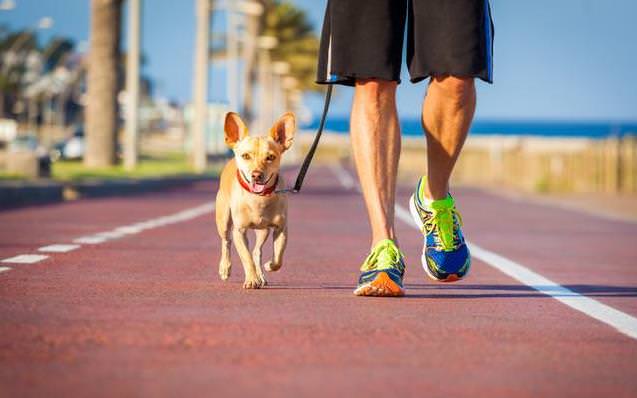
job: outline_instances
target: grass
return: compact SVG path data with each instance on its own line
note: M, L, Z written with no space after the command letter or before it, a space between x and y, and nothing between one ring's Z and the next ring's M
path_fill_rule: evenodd
M91 179L129 179L152 177L165 177L185 175L196 175L185 154L170 154L160 157L151 157L145 156L140 159L136 168L130 171L126 170L121 164L105 168L95 169L86 168L81 161L60 161L52 164L52 179L59 181L79 181ZM214 174L217 170L211 166L204 174Z
M24 176L17 174L8 173L3 171L0 171L0 181L16 181L23 180Z
M142 156L139 161L137 167L132 171L125 170L122 164L109 167L96 169L86 168L83 164L81 160L75 161L58 161L51 164L51 179L55 181L64 182L76 182L93 179L111 180L120 179L131 179L155 177L169 177L176 176L197 175L190 163L186 155L177 153L158 156ZM0 171L0 181L13 181L28 180L24 176L16 174L12 174ZM202 174L207 175L215 175L218 171L218 167L210 167Z

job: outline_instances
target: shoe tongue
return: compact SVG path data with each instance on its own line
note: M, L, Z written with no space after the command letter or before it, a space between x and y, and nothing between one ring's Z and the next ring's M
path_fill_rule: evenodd
M262 193L265 189L265 184L254 182L256 181L251 181L251 188L252 192L257 193Z
M446 210L450 209L454 207L454 200L449 194L446 198L438 200L435 200L430 203L430 207L435 210Z

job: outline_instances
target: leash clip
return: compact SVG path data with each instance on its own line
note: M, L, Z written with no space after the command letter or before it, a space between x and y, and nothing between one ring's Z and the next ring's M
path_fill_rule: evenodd
M279 190L275 190L274 193L277 194L290 194L290 193L294 194L299 192L299 191L293 188L291 188L287 187L289 188L284 188Z

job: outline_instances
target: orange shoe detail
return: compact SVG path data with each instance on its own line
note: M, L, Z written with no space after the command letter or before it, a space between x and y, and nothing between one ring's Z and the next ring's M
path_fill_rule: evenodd
M360 296L394 297L404 296L404 290L397 284L384 272L379 272L378 276L371 282L357 288L354 292L355 295Z

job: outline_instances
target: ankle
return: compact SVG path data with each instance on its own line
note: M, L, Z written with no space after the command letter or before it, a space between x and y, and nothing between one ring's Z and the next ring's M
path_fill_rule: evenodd
M421 202L429 204L434 201L446 199L449 195L449 190L448 183L444 184L432 184L429 178L423 175L419 191L419 198Z
M372 239L370 250L372 250L380 244L387 240L388 240L392 242L397 246L397 242L395 238L395 237L388 235L383 236L376 237L375 235Z

